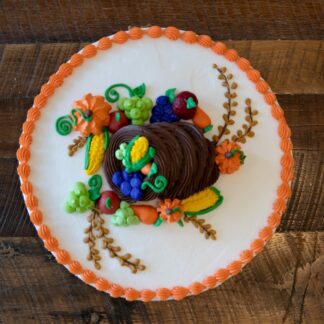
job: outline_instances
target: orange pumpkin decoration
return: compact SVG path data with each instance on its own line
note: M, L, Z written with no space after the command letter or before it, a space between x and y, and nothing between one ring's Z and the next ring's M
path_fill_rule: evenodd
M103 128L108 126L110 121L109 111L111 110L111 106L106 102L103 96L94 96L90 93L87 93L81 100L75 101L74 105L74 109L72 109L76 112L72 114L76 117L76 125L74 126L74 130L77 130L85 136L87 136L91 134L95 135L99 135L103 132ZM79 112L74 110L77 109L83 111L83 115Z
M240 151L240 147L237 143L226 140L220 145L216 147L215 152L216 152L216 156L215 161L218 166L221 173L230 174L238 170L243 163L245 157L242 151Z
M182 208L181 203L181 201L177 199L172 200L170 199L164 199L166 200L160 202L160 206L156 209L160 214L161 219L165 220L169 223L178 222L184 215L181 209Z

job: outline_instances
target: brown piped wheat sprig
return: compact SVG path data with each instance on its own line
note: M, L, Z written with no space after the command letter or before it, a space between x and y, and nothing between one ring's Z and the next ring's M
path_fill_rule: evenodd
M105 223L104 219L100 216L100 221L99 223L100 225L97 237L102 238L103 244L103 249L107 249L111 258L116 258L118 259L121 266L125 266L129 268L130 269L132 273L137 273L138 271L142 271L146 269L145 265L141 264L141 260L139 259L132 260L132 256L129 252L123 255L119 253L122 250L121 247L114 245L114 239L109 236L110 232L108 228L104 227L104 223Z
M110 257L118 259L121 266L125 266L129 268L133 274L138 272L136 271L141 271L145 270L145 266L141 264L141 260L139 259L132 260L132 256L129 252L123 255L119 253L122 249L121 247L114 244L114 239L109 236L110 232L109 229L104 226L105 222L99 210L93 207L92 213L88 216L88 221L90 224L84 231L87 235L84 239L84 243L88 244L89 248L89 253L87 257L88 261L93 261L96 269L101 270L101 259L100 252L97 247L96 243L97 239L102 239L103 244L102 248L109 250Z
M89 261L93 261L95 268L99 270L101 269L101 265L100 262L101 258L99 250L97 249L96 242L97 237L95 233L98 230L99 226L99 217L98 217L100 213L95 209L93 209L91 214L89 215L87 219L90 224L84 231L84 233L88 235L84 238L84 243L88 244L89 250L89 252L87 258Z
M79 136L79 137L73 140L73 144L69 145L68 148L68 154L69 156L73 156L77 151L77 150L81 148L85 145L87 138L84 136Z
M206 223L206 221L205 220L201 218L197 218L197 216L189 216L191 217L185 216L184 219L184 221L188 223L190 222L204 235L206 239L209 239L216 240L216 232L212 227L210 224Z
M213 66L219 73L218 79L223 80L222 84L226 89L225 96L227 99L227 101L223 103L223 106L227 112L227 113L223 115L224 124L217 127L218 131L218 134L213 136L213 140L216 146L219 141L225 135L231 134L228 126L234 124L233 116L237 113L233 109L234 106L235 108L238 104L236 100L234 100L237 96L235 90L238 86L237 83L230 81L233 79L233 75L227 72L227 67L218 67L215 63Z
M227 113L223 115L224 124L217 127L218 133L213 136L213 141L216 147L224 135L229 135L230 133L229 126L234 124L234 120L232 117L237 113L232 108L238 106L238 102L234 100L237 96L235 90L238 86L237 83L230 81L233 79L233 75L227 72L227 67L219 67L215 64L212 66L217 70L219 74L218 78L223 81L222 84L226 89L225 96L227 99L227 101L223 103L223 107L227 110ZM245 111L247 115L245 119L247 123L243 124L241 129L240 129L233 135L231 139L236 142L245 143L248 137L253 137L254 133L252 129L257 123L254 117L257 115L257 110L252 110L251 103L251 99L247 98L245 101L246 105Z
M247 98L245 101L246 106L245 111L247 115L245 119L247 123L242 124L242 129L238 130L235 135L232 136L232 141L237 142L244 143L242 144L246 143L246 137L254 137L255 133L252 130L253 127L257 125L258 122L253 118L259 113L255 110L252 110L251 103L251 99Z

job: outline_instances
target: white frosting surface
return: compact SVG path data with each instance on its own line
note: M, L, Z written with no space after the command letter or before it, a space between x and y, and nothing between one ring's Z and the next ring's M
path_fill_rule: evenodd
M189 45L181 41L173 42L165 38L153 39L146 37L138 41L129 41L123 45L114 45L109 51L99 51L94 58L88 59L67 78L64 83L49 100L36 126L31 147L31 173L30 178L39 201L39 207L44 215L44 222L60 243L60 248L65 249L86 268L94 271L97 275L124 286L138 289L166 287L171 288L178 285L187 286L194 282L199 281L238 258L241 251L246 249L266 224L267 218L271 213L280 181L280 151L277 121L272 118L270 108L264 101L262 96L255 90L255 86L237 66L211 51L198 45ZM71 157L67 156L67 147L79 134L74 132L64 137L57 134L55 130L55 122L57 118L68 113L72 107L73 102L89 92L95 95L103 95L106 88L112 84L122 82L134 87L145 81L147 88L146 95L154 99L169 88L176 87L179 91L186 90L194 92L198 96L200 106L211 116L214 127L222 123L222 116L225 112L223 106L225 89L218 78L218 72L212 68L213 63L227 68L239 85L235 121L231 129L233 134L244 122L244 102L247 97L252 98L252 107L260 112L257 116L258 124L254 130L256 135L241 146L247 157L245 163L238 172L231 175L221 175L215 186L219 189L224 197L224 203L215 210L203 216L217 231L217 241L206 240L192 224L187 224L182 228L176 224L164 224L157 228L141 224L137 226L123 227L116 227L111 224L108 215L104 216L116 243L136 258L140 258L147 269L134 275L127 267L121 267L117 259L110 258L107 250L100 249L102 269L98 271L87 259L88 246L83 243L84 230L88 225L87 220L88 212L83 214L67 214L64 210L64 204L69 192L77 181L87 182L88 178L84 171L84 148ZM103 190L109 188L101 170L104 182ZM99 247L103 244L98 240Z

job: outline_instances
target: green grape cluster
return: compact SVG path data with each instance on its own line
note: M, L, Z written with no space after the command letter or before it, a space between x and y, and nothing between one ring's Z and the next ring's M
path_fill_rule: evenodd
M150 111L153 105L153 103L151 99L147 97L140 98L136 96L129 98L123 98L119 100L118 105L119 109L125 112L127 118L131 120L133 125L143 125L145 122L150 116Z
M133 210L127 202L123 201L120 203L120 207L115 213L112 217L112 223L117 226L123 226L136 225L140 223L139 219L135 214Z
M126 154L127 144L128 143L122 143L118 146L120 147L115 151L115 156L117 159L122 161L124 158Z
M89 193L85 185L81 182L77 182L74 187L73 191L70 192L68 198L66 202L65 207L66 212L70 213L77 212L81 213L91 209L94 207L94 203L90 198Z

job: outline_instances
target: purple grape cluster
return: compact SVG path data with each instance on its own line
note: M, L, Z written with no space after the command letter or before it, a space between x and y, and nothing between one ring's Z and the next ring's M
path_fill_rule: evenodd
M180 120L180 118L173 112L172 108L172 104L170 101L168 96L160 96L156 99L156 103L155 105L152 109L150 121L151 123L160 122L175 122Z
M141 172L137 172L129 173L124 170L124 171L115 171L112 177L112 181L121 191L124 196L129 197L134 201L138 201L142 199L143 197L143 191L141 188L141 184L142 186L144 176Z

